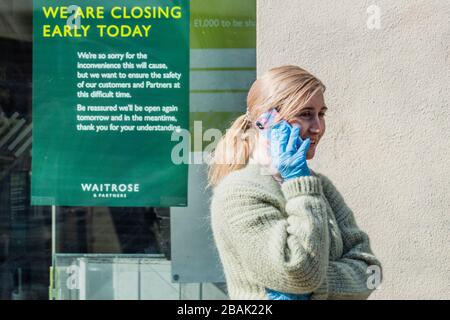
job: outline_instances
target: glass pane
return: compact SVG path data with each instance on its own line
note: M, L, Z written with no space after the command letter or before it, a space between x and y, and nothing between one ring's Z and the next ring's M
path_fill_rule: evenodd
M172 283L171 272L172 255L171 248L170 209L149 207L128 208L122 207L55 207L54 225L52 229L52 206L30 206L32 120L32 0L0 0L0 279L0 299L118 299L226 299L225 283ZM204 130L214 127L222 129L221 125L240 113L245 97L246 85L256 76L255 59L255 28L250 28L238 38L233 27L223 37L224 43L218 42L219 34L211 33L205 34L201 26L194 30L198 36L191 44L192 77L208 75L218 83L229 81L242 85L239 90L206 92L202 89L191 94L192 105L191 121L204 121ZM256 11L254 1L233 0L231 5L216 0L217 10L226 18L231 7L236 8L241 4L245 12ZM190 246L190 252L202 250L192 236L186 234L186 247ZM196 20L206 18L201 14L206 7L198 0L193 2L193 10L198 12ZM199 270L206 274L211 273L206 267ZM207 252L205 266L210 265ZM56 254L52 257L52 243ZM209 4L210 10L214 9L215 5ZM243 14L242 19L247 20L247 14ZM237 9L236 18L241 15ZM190 256L187 249L184 256ZM241 59L235 59L237 53Z
M179 285L171 283L170 274L170 261L165 259L163 255L95 255L57 254L55 261L55 299L60 300L126 300L159 299L175 300L179 298Z
M31 159L30 155L31 147L31 101L32 79L31 75L32 59L31 26L32 13L31 8L31 1L21 1L1 0L0 5L0 165L0 300L19 299L48 299L49 267L51 263L51 212L49 207L30 207L30 175Z
M61 253L113 253L136 254L164 254L170 259L170 237L169 208L134 208L112 207L59 207L57 214L57 241L56 252Z

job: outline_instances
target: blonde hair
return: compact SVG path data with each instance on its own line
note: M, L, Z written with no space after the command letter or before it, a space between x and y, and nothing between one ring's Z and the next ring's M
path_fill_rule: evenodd
M247 113L238 117L220 140L211 156L208 175L209 186L215 187L222 179L230 173L243 167L247 164L254 147L258 135L257 131L253 125L256 119L265 112L271 109L276 108L279 114L277 121L281 119L293 119L298 113L298 112L318 90L325 91L325 87L321 81L307 71L297 66L288 65L274 68L264 74L253 83L248 93L247 100Z

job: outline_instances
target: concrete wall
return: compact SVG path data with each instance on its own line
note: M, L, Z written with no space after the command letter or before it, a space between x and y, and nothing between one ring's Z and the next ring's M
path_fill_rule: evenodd
M310 166L332 178L354 212L360 227L370 234L372 248L384 265L384 282L370 299L450 299L450 111L449 106L450 56L450 2L446 0L419 1L415 0L354 1L350 0L331 1L327 0L258 0L258 74L271 67L286 64L300 65L320 78L328 88L325 97L328 106L327 131ZM380 10L380 23L377 29L376 9Z

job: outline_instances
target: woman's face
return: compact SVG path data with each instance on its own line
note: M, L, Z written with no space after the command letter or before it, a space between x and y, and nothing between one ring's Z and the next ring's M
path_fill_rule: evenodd
M311 159L314 157L317 146L320 140L325 132L325 114L327 107L325 106L323 94L321 91L318 91L309 101L298 113L298 114L295 118L287 121L292 124L298 123L301 127L300 135L303 140L309 137L311 139L311 143L307 155L307 159Z

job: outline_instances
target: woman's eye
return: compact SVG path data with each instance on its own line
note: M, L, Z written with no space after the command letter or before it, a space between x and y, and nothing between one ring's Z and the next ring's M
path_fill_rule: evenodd
M311 118L315 115L311 112L307 112L300 114L299 118ZM326 115L326 113L325 112L321 112L317 115L321 118L325 117Z
M301 116L302 117L311 117L312 115L312 113L310 112L304 112L306 113L302 113Z

